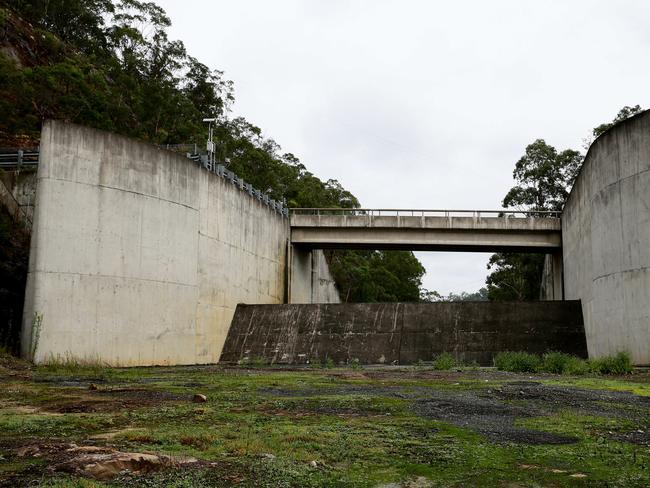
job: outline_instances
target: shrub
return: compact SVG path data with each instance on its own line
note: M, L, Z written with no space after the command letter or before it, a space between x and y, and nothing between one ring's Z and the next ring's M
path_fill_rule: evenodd
M359 359L357 358L355 358L351 360L349 364L351 368L351 369L356 370L362 369L362 367Z
M456 362L454 356L447 352L443 352L434 359L433 364L433 368L436 370L449 370L455 366Z
M517 372L536 372L539 368L542 362L540 357L526 352L499 352L494 359L494 363L498 370Z
M572 375L582 375L586 374L590 372L590 365L588 361L574 356L570 356L569 359L565 365L563 372L563 374Z
M543 355L540 370L549 373L556 374L560 374L564 373L567 368L568 363L570 362L573 357L571 355L560 352L552 351Z
M590 364L592 372L600 374L618 374L616 375L628 374L632 372L632 365L629 353L625 352L620 352L613 356L606 356L592 360Z

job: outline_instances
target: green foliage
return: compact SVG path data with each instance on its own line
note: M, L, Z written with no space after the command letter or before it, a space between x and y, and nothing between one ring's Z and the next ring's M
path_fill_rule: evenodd
M346 302L393 302L397 301L416 302L420 300L421 279L425 272L424 268L411 251L348 251L330 253L330 269L338 285L342 300Z
M561 210L582 162L583 156L577 151L568 149L558 153L554 147L549 145L541 138L526 147L524 156L516 163L513 175L517 185L510 190L502 202L504 208L523 208L534 211Z
M568 364L574 357L568 354L560 352L553 351L543 355L542 359L542 363L540 369L546 372L554 374L562 374L566 369Z
M488 301L488 290L486 287L482 287L477 291L472 293L463 291L459 293L454 293L452 292L445 296L442 295L436 291L422 290L420 294L420 301L425 302L460 302L483 301Z
M6 348L17 354L19 350L19 338L22 320L24 293L26 282L29 248L29 236L22 225L14 221L0 204L0 347Z
M443 352L434 359L433 364L433 368L436 370L449 370L456 366L456 361L453 355L447 352Z
M586 360L574 356L570 356L563 366L562 374L571 375L585 375L591 371L591 366L588 360Z
M494 358L494 363L497 369L504 371L519 372L536 372L541 364L541 358L536 355L524 352L512 352L508 351L498 353Z
M628 106L624 106L617 114L615 118L609 123L604 123L600 125L593 129L592 134L594 138L599 136L608 130L615 125L625 120L630 117L639 113L644 110L638 104L632 107Z
M626 352L620 352L612 356L607 356L591 360L585 360L562 352L549 352L541 356L524 352L500 352L494 358L494 365L500 370L514 372L535 372L571 375L582 375L592 372L598 374L611 374L618 375L629 374L633 371L630 355Z
M612 356L606 356L599 358L590 361L591 370L596 373L601 374L611 374L620 375L632 373L632 365L629 353L625 352L620 352Z
M359 201L335 179L323 181L311 173L293 154L283 152L277 143L264 135L261 129L243 118L228 119L228 110L234 99L232 82L224 78L223 72L211 69L188 54L182 42L169 39L167 32L171 24L163 9L153 3L133 0L51 0L47 2L17 0L11 4L12 12L7 37L18 46L30 46L21 52L21 63L0 52L0 145L10 145L13 140L27 138L37 145L42 120L60 119L114 132L159 144L195 143L203 147L207 132L201 118L216 118L215 136L217 159L241 177L277 200L286 200L288 207L360 207ZM328 255L335 281L346 301L418 301L424 269L411 252L388 252L332 251Z
M535 300L539 298L544 259L544 255L540 254L512 253L498 253L491 256L487 266L488 270L493 270L486 279L488 300L507 301L520 301Z

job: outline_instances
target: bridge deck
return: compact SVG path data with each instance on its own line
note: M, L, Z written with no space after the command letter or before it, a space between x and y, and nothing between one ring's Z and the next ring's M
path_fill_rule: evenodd
M319 209L294 209L290 217L292 245L309 248L379 249L395 249L447 251L494 252L537 252L550 253L562 247L560 219L553 214L526 214L496 211L433 211L409 210L405 211L371 210L338 211Z

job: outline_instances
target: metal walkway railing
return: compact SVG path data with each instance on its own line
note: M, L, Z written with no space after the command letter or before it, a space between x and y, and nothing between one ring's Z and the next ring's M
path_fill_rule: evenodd
M252 184L246 182L224 166L208 160L207 155L198 153L196 144L188 144L186 145L163 145L157 146L162 149L169 150L183 154L189 159L211 172L229 181L243 191L245 191L250 195L285 217L289 215L288 209L284 201L278 201L271 198L264 192L253 187ZM21 149L0 149L0 168L5 169L17 169L27 166L37 166L39 159L39 148Z
M29 166L35 166L38 164L39 156L39 148L15 149L6 149L0 148L0 168L11 169Z
M369 216L373 217L386 216L413 217L467 217L480 218L484 217L501 218L528 218L532 217L549 218L560 218L562 212L558 211L525 211L513 209L491 210L466 210L444 209L375 209L353 208L293 208L289 210L291 214L300 215L310 215L325 216L330 215L343 216Z

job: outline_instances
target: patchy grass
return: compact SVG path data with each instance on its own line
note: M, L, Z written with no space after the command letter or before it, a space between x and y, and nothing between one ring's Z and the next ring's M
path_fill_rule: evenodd
M530 376L480 369L459 372L405 368L375 368L275 369L256 364L238 368L204 367L173 367L116 369L91 365L51 364L24 371L0 370L0 486L94 487L117 486L183 487L206 486L278 487L377 487L390 483L406 487L410 481L423 486L649 486L650 456L643 432L650 431L650 407L643 395L650 395L649 373L620 377L543 377L531 382ZM55 443L72 443L82 446L110 446L125 452L147 452L199 459L196 465L141 475L124 474L114 480L96 481L55 468L66 451ZM503 429L549 433L574 439L568 444L531 443L500 434L493 426L503 423ZM25 455L25 446L41 446L40 455ZM192 403L194 393L206 394L207 403ZM553 402L559 391L575 402Z

